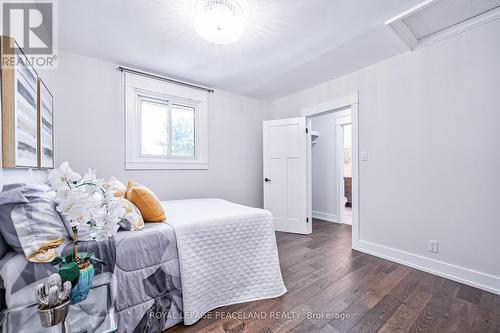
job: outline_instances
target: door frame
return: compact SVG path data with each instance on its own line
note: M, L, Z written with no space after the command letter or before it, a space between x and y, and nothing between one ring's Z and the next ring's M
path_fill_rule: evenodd
M359 188L360 184L359 177L359 92L335 98L327 102L311 106L302 110L301 114L306 117L307 123L307 128L311 129L311 119L318 116L329 113L339 111L350 108L351 112L352 128L353 161L352 172L352 248L357 248L360 237L360 216L359 211L360 203ZM307 171L307 201L308 217L312 222L312 181L310 131L309 132L308 138L307 159L308 166Z

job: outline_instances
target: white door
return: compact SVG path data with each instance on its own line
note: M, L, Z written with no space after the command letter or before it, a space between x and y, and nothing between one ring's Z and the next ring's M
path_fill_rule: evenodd
M275 228L278 231L307 234L312 232L312 221L309 220L307 202L307 147L309 140L309 136L306 132L306 117L283 119L263 122L264 203L264 207L273 213Z

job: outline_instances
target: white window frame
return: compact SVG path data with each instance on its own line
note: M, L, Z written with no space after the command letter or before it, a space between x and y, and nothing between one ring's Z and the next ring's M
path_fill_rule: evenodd
M208 93L203 91L177 85L163 81L133 74L125 73L125 95L126 151L125 168L129 170L180 169L208 169L208 123L207 119L208 101ZM140 106L142 100L155 100L167 104L176 104L194 108L195 136L195 157L152 156L142 155L141 132L141 110ZM169 137L168 141L170 148L172 133L168 133Z

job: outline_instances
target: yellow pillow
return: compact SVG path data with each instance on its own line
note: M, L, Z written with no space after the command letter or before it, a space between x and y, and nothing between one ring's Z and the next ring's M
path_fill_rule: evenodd
M139 209L143 217L145 222L163 222L166 218L164 211L159 200L153 192L141 184L129 181L125 198L130 201Z

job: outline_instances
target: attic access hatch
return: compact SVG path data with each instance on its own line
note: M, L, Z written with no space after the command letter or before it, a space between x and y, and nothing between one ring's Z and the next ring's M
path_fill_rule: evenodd
M499 18L500 18L500 0L428 0L386 22L386 25L390 27L401 40L412 50L426 46Z

